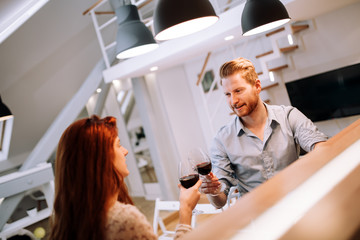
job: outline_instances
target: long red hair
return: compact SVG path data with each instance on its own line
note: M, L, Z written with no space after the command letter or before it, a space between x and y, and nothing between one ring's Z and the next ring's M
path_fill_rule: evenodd
M95 115L90 118L81 119L71 124L64 132L59 142L56 155L55 170L55 199L53 213L51 220L51 232L50 239L58 240L73 239L105 239L105 233L106 215L110 205L110 200L113 195L118 194L118 200L124 203L133 204L126 187L124 179L114 165L115 154L114 149L114 142L118 135L118 131L116 125L116 119L113 117L108 117L101 119Z

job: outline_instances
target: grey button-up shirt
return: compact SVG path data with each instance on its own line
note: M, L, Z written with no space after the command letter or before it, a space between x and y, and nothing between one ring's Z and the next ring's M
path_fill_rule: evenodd
M220 129L214 139L211 146L210 151L214 174L226 185L224 192L227 194L230 187L238 185L242 193L246 193L270 178L290 164L299 158L300 147L308 152L312 150L315 143L328 140L327 136L319 131L310 119L309 119L296 108L289 106L284 106L268 105L264 103L268 113L268 117L264 132L264 137L263 141L261 140L242 124L238 117Z

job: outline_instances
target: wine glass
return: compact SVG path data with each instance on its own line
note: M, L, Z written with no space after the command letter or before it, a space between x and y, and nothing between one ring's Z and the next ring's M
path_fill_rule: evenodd
M211 171L212 167L210 158L207 153L200 148L194 148L189 151L188 158L189 162L191 162L195 165L198 172L200 174L204 176L209 174Z
M199 174L195 166L192 162L188 161L184 160L186 161L180 161L178 169L179 176L179 180L181 184L184 188L189 188L195 185L199 179ZM195 209L193 209L192 214L193 214L197 215L202 213L202 211Z
M211 173L212 167L211 161L209 156L208 153L200 148L194 148L189 151L188 158L189 162L193 162L192 163L196 168L198 172L201 176L200 177L204 183L210 180L205 177L205 176ZM219 194L220 190L221 187L219 186L214 193L210 194L215 196Z
M178 170L179 172L179 180L181 184L184 188L189 188L195 185L196 183L199 179L199 175L194 165L189 161L180 161Z

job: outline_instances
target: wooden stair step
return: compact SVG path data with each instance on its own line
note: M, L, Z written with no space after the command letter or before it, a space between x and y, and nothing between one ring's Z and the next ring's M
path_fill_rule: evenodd
M264 35L267 37L271 36L272 35L285 30L285 27L280 27L282 28L279 28L273 31L266 34Z
M259 58L273 53L273 50L266 52L262 54L257 55L256 58Z
M95 11L95 14L99 15L110 14L114 15L116 13L113 11Z
M279 85L279 83L276 83L269 85L261 89L262 90L267 90L268 89Z
M257 74L258 76L263 74L263 72L258 72Z
M281 52L284 53L297 49L299 46L298 45L294 45L292 46L281 48L280 49Z
M271 71L276 71L281 70L288 67L288 64L286 64L284 65L270 69L268 70Z
M296 33L301 31L305 29L308 29L309 28L309 24L304 24L302 25L293 25L291 26L294 34L295 33Z
M298 24L300 25L291 25L291 26L293 33L296 33L309 28L309 24L300 24L302 25ZM271 36L272 35L285 30L285 27L280 27L282 28L279 28L264 35L267 37Z

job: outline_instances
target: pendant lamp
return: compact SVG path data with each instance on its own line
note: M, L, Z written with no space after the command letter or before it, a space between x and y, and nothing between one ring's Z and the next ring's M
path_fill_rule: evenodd
M151 32L140 19L138 11L136 5L129 5L124 5L116 9L115 13L117 17L118 29L116 41L116 54L118 59L123 59L137 56L151 51L159 47L154 39Z
M0 97L0 121L2 121L7 120L7 119L12 117L12 114L10 110L2 101L1 96Z
M284 5L278 0L247 0L243 11L241 21L243 36L248 36L264 32L282 25L291 20Z
M217 22L219 18L216 14L211 4L208 0L158 0L154 13L153 20L154 22L155 40L168 40L188 35L206 28Z

